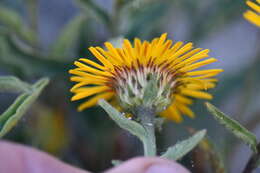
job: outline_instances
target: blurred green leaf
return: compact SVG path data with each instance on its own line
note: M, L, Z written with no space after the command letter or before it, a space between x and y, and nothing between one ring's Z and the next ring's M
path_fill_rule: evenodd
M226 115L210 103L206 103L207 108L210 113L212 113L217 121L221 124L225 126L230 132L250 146L250 148L254 151L252 152L257 152L257 140L254 134L253 134L244 127L238 122L232 119L228 116Z
M16 34L24 41L31 44L33 46L36 41L36 34L28 27L23 23L22 19L16 12L4 7L0 7L0 24L2 24L7 27L7 29L10 33L14 32Z
M79 7L83 8L87 13L91 14L102 22L108 26L110 25L110 18L107 12L96 4L93 0L77 0L79 3Z
M1 69L10 70L17 76L19 76L25 73L29 73L28 74L32 71L30 71L30 66L27 65L25 61L18 57L20 56L15 56L12 54L16 51L15 50L11 51L8 45L7 40L6 41L7 36L6 35L4 36L0 36L0 67ZM16 73L17 71L17 75Z
M210 34L211 32L215 31L221 27L225 26L227 24L231 23L235 21L234 19L240 15L242 18L241 13L242 7L246 7L243 1L221 0L210 1L212 2L204 6L204 9L201 9L198 2L187 0L184 1L179 1L183 4L183 8L188 12L188 16L192 16L191 20L190 21L190 28L191 34L188 39L195 40L200 40L204 38ZM205 20L204 16L207 16L207 20ZM203 6L202 3L201 6Z
M123 24L121 29L126 36L126 38L130 38L130 39L141 35L142 34L146 33L146 34L153 30L159 23L159 19L166 13L167 9L168 8L167 3L161 2L156 3L154 2L155 3L150 3L146 5L142 6L142 8L126 8L119 14L126 17L122 19ZM124 15L129 15L127 16Z
M0 76L0 92L29 92L30 88L31 89L30 85L13 76Z
M173 160L178 160L180 159L197 146L202 139L203 139L206 134L206 130L202 130L196 133L191 137L178 143L172 147L169 147L167 151L161 157Z
M136 136L142 141L146 140L147 136L145 129L139 124L136 122L127 118L121 113L114 108L107 102L104 100L102 98L99 102L99 105L107 112L111 119L115 121L122 129L126 130L132 134Z
M18 122L28 109L34 102L38 97L41 92L47 84L48 84L49 80L45 78L43 78L33 85L30 92L26 92L20 95L15 101L0 117L0 137L2 137L12 129Z
M38 54L39 52L37 54L33 54L29 52L25 51L15 43L13 41L9 36L0 36L0 68L5 68L5 69L10 71L17 76L22 77L26 76L30 76L31 77L36 75L45 76L52 76L57 74L58 73L63 73L69 68L67 63L66 62L62 62L55 59L51 59L50 57L46 57Z
M64 28L54 44L53 45L50 56L55 58L62 59L74 56L73 53L73 49L77 44L78 39L80 35L80 32L82 24L85 21L86 17L87 16L82 15L78 15L67 24Z

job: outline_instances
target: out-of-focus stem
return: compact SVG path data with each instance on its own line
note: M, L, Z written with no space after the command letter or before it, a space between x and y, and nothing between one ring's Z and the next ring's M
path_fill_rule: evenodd
M244 169L243 173L252 173L254 169L255 169L257 168L260 161L260 143L258 143L257 148L257 153L252 154L252 155L249 160L247 164L246 165L245 169Z
M39 47L38 46L38 40L37 36L38 30L38 0L27 0L27 7L29 20L31 29L33 30L36 35L35 34L36 39L34 45L32 45L34 50L33 49L34 53L36 53Z

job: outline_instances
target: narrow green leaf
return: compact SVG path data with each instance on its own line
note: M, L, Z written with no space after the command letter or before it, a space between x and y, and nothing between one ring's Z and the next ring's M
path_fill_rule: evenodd
M105 100L101 99L100 101L99 99L99 105L107 112L111 119L115 121L122 129L126 130L132 134L136 136L141 140L143 141L148 137L146 137L147 135L145 130L141 125L134 121L127 118L121 113L114 108L107 102Z
M202 139L203 139L206 134L206 130L202 130L198 132L191 137L178 143L172 147L168 148L168 149L161 157L173 160L178 160L180 159L197 146Z
M48 84L49 80L45 78L43 78L33 85L30 93L28 92L21 94L15 101L0 117L0 137L2 137L14 127L25 113L32 104L38 97L41 92L46 85Z
M24 92L29 92L31 88L30 85L13 76L1 76L0 79L0 92L19 92L17 93Z
M54 44L50 56L61 59L62 58L67 58L72 56L73 50L77 44L78 39L80 35L80 30L82 25L86 18L86 16L80 14L70 21L64 28Z
M252 152L257 152L257 147L256 149L257 144L257 140L254 134L253 134L244 127L238 122L232 119L228 116L226 115L214 106L211 104L207 102L206 105L209 112L213 114L215 118L219 123L223 125L231 132L237 137L243 141L250 146L250 148L254 151Z

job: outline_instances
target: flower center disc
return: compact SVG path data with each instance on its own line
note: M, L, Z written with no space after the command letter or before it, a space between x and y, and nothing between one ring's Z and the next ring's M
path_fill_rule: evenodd
M119 102L124 109L130 110L140 105L148 108L152 108L159 112L165 109L171 102L171 95L174 87L176 83L175 78L172 72L168 70L166 64L156 65L151 62L149 62L146 66L142 65L137 61L136 65L132 65L132 67L122 66L124 67L116 67L114 75L117 78L113 78L111 84L114 89L118 94Z

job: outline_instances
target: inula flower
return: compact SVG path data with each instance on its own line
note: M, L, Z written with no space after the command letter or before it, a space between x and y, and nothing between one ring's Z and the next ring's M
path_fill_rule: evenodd
M256 0L256 3L255 3L251 1L246 1L247 5L251 8L251 10L247 10L244 14L244 16L247 20L253 24L254 24L259 27L260 27L260 0Z
M76 68L69 71L72 74L71 81L78 82L71 88L71 92L75 93L71 100L73 101L86 98L86 101L81 104L77 110L81 111L97 104L98 100L102 98L108 100L117 105L126 112L131 112L138 107L147 107L153 109L157 113L166 118L179 122L182 120L181 113L191 117L195 116L188 106L193 102L191 98L212 99L212 95L204 91L215 87L216 79L212 78L223 70L219 69L194 70L218 60L208 57L209 49L193 48L193 43L188 43L178 42L174 44L171 40L166 40L167 34L162 34L161 37L153 39L151 42L135 39L133 45L126 39L124 40L121 48L117 48L107 41L105 44L105 49L98 47L90 47L89 49L100 63L95 62L88 59L82 58L75 62Z

